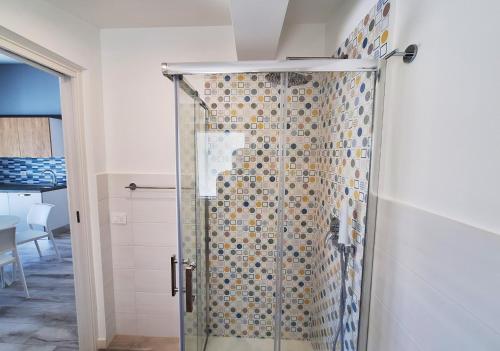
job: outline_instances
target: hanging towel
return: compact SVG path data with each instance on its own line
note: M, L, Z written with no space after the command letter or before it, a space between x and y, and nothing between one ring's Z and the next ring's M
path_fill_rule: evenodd
M344 200L341 205L339 217L339 238L338 243L340 244L349 245L351 240L349 233L348 222L348 209L349 205L347 200Z

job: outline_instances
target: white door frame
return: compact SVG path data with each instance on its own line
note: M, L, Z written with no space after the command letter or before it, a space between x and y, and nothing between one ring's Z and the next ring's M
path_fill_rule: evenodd
M60 77L61 103L61 110L64 120L63 127L66 163L68 178L68 190L72 247L79 343L80 350L97 350L97 316L94 273L93 269L91 228L89 219L90 209L88 195L88 177L86 161L84 130L84 120L82 94L82 74L84 68L45 48L5 28L0 25L0 48L29 64L56 74ZM80 223L76 218L77 210L80 215Z

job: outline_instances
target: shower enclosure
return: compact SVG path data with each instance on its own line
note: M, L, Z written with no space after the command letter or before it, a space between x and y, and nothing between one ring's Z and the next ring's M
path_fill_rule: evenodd
M163 66L163 73L174 81L176 94L177 174L179 253L172 260L172 292L179 295L181 314L181 351L220 350L364 350L366 345L375 213L379 142L381 123L381 108L384 62L345 59L221 64L169 64Z

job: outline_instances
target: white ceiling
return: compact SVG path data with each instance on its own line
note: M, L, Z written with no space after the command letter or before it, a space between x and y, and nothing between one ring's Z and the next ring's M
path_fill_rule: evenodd
M352 0L290 0L285 21L288 24L320 23L326 23L332 16L334 12L343 1L354 1Z
M238 60L274 59L275 58L289 1L290 0L231 0L231 15ZM256 19L258 19L258 25L256 25Z
M330 19L334 12L342 2L352 0L44 0L52 5L73 15L99 28L128 28L182 26L209 26L232 25L234 34L238 60L265 59L274 59L278 48L283 27L295 24L316 23L325 23Z
M44 0L100 28L143 27L176 26L202 26L231 25L230 0ZM325 23L342 0L290 0L285 21L286 24L310 23Z
M197 26L230 25L231 21L229 7L229 0L44 0L100 28L143 27L176 26Z

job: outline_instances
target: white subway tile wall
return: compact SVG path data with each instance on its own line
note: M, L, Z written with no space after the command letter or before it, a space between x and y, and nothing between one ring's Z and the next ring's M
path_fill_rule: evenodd
M173 186L176 178L172 175L160 174L107 174L107 187L101 186L103 191L107 191L107 195L100 194L101 202L108 201L108 218L109 232L103 231L109 234L111 249L103 254L111 258L111 266L113 281L112 292L114 296L116 328L116 334L138 335L163 337L179 335L177 298L171 296L170 277L170 256L176 254L177 244L175 190L130 190L123 188L132 182L141 185ZM126 224L109 223L113 213L122 213L126 215ZM104 213L105 205L100 210Z

